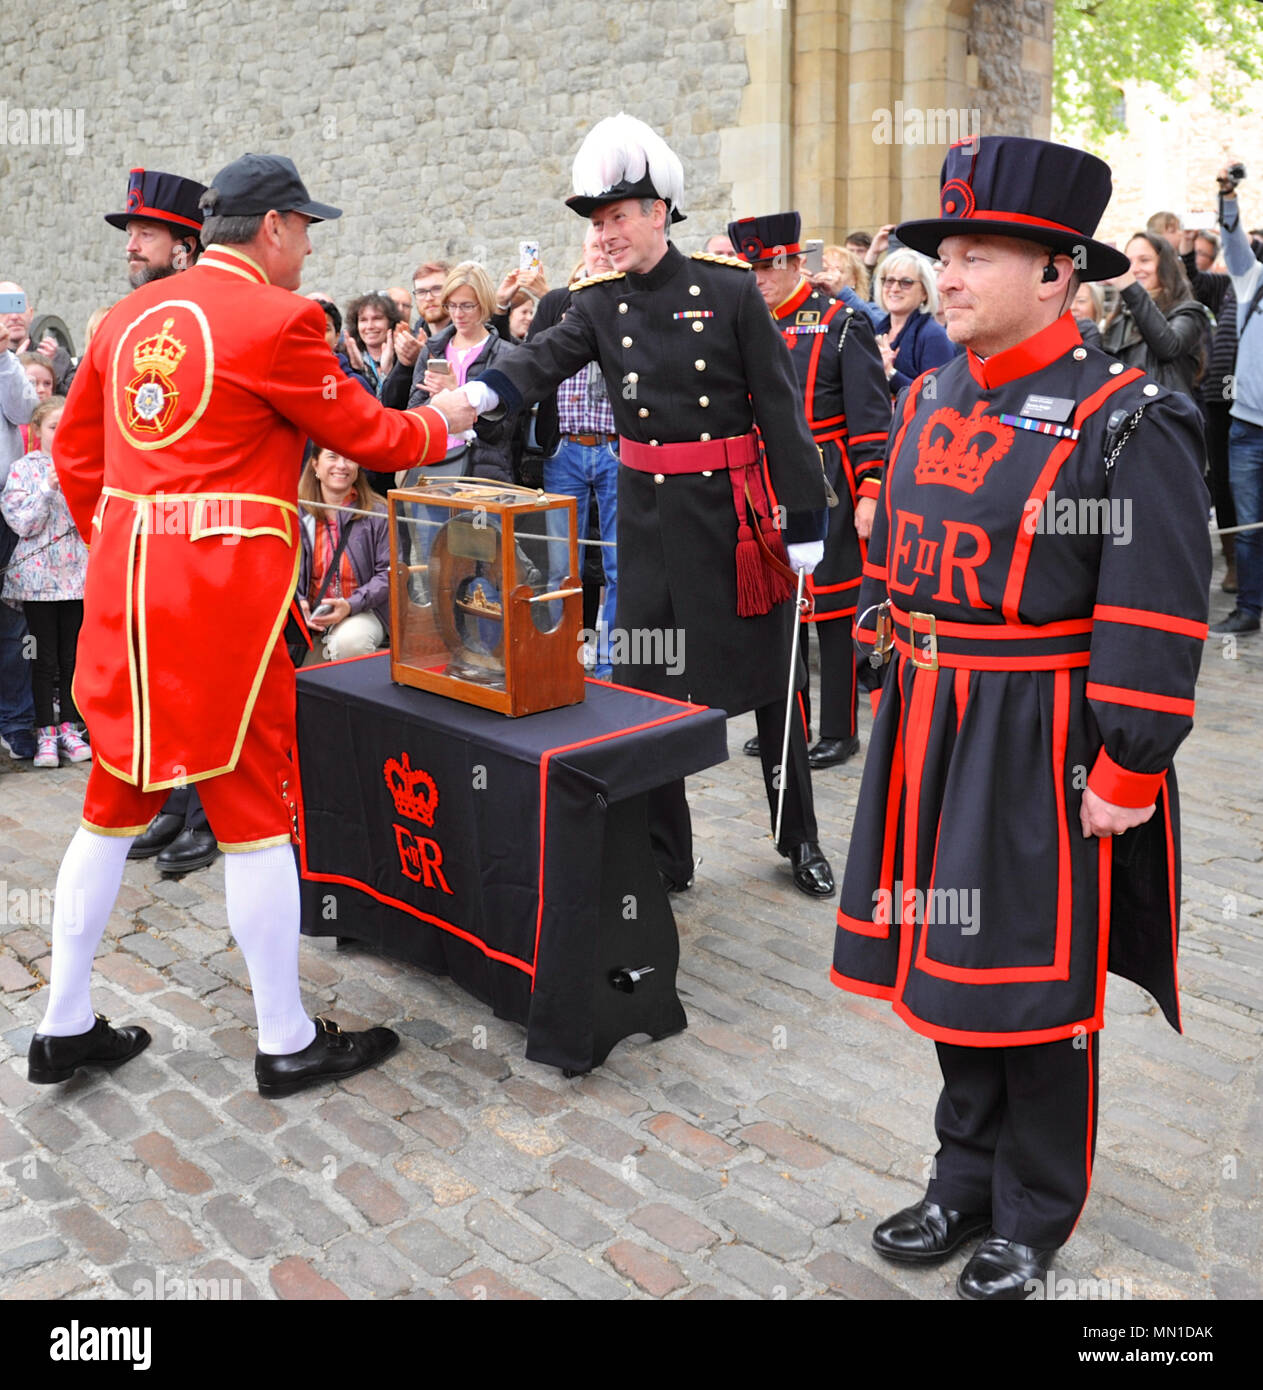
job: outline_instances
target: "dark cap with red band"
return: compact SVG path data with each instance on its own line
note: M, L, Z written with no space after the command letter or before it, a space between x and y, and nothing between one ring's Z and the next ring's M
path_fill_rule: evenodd
M734 247L736 255L753 265L770 263L779 257L801 254L801 217L797 210L775 214L745 218L728 224L728 236Z
M135 220L155 221L168 226L177 236L200 232L203 225L203 215L197 202L206 189L201 183L165 172L135 168L130 171L125 212L104 214L104 218L111 226L125 230L128 222Z
M1095 281L1123 274L1129 267L1128 258L1120 251L1091 238L1113 194L1110 167L1096 156L1069 146L1024 137L992 136L961 140L950 147L940 174L940 218L902 222L895 231L900 242L933 258L944 238L962 235L997 235L1032 241L1073 258L1080 280Z

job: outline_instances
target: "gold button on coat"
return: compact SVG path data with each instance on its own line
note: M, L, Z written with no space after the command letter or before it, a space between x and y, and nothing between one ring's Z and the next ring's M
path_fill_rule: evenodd
M647 418L650 413L648 408L642 406L638 412L639 418Z
M664 483L665 479L664 475L660 473L654 474L654 479L655 483L660 484Z
M704 408L709 406L709 398L704 395L699 398L699 405Z
M701 371L705 370L706 364L703 359L697 359L694 364L696 370Z
M703 331L704 325L702 321L698 320L693 322L693 331L699 333Z
M633 340L631 336L624 336L622 339L622 346L629 347L633 345Z

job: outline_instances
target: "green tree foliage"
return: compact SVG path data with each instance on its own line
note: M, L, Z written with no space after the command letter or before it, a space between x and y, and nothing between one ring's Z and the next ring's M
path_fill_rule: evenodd
M1256 0L1055 0L1053 101L1057 118L1065 126L1097 137L1120 130L1120 102L1123 81L1150 82L1177 98L1180 85L1200 75L1209 78L1211 101L1220 111L1240 113L1239 95L1242 85L1263 76L1263 5Z

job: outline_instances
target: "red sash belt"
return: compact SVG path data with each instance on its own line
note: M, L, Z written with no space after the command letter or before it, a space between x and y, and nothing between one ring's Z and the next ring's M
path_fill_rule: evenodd
M730 478L737 529L736 556L738 616L760 616L795 593L783 540L772 516L764 485L757 436L753 431L745 435L715 440L646 445L621 436L619 454L621 464L659 477L728 470ZM758 522L759 536L749 522L747 504Z
M892 603L891 610L895 648L915 665L926 669L1009 670L1055 670L1089 666L1093 620L1089 617L1042 625L962 623L943 620L932 614L902 611Z

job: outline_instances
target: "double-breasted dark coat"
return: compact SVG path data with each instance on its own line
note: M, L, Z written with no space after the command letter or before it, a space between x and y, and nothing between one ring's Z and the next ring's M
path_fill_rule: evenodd
M647 275L612 273L577 283L563 321L503 357L482 379L512 410L534 402L593 359L602 367L620 436L648 447L743 437L757 425L765 450L765 471L777 504L786 511L785 540L823 539L826 496L820 454L807 426L789 355L745 262L704 255L687 258L671 245ZM616 626L621 632L673 632L683 635L682 670L673 673L665 662L628 660L615 667L615 679L662 695L693 700L736 714L784 699L794 620L793 603L781 602L763 616L738 617L735 554L738 524L727 470L661 475L634 470L624 462L619 470L618 539L620 579Z

